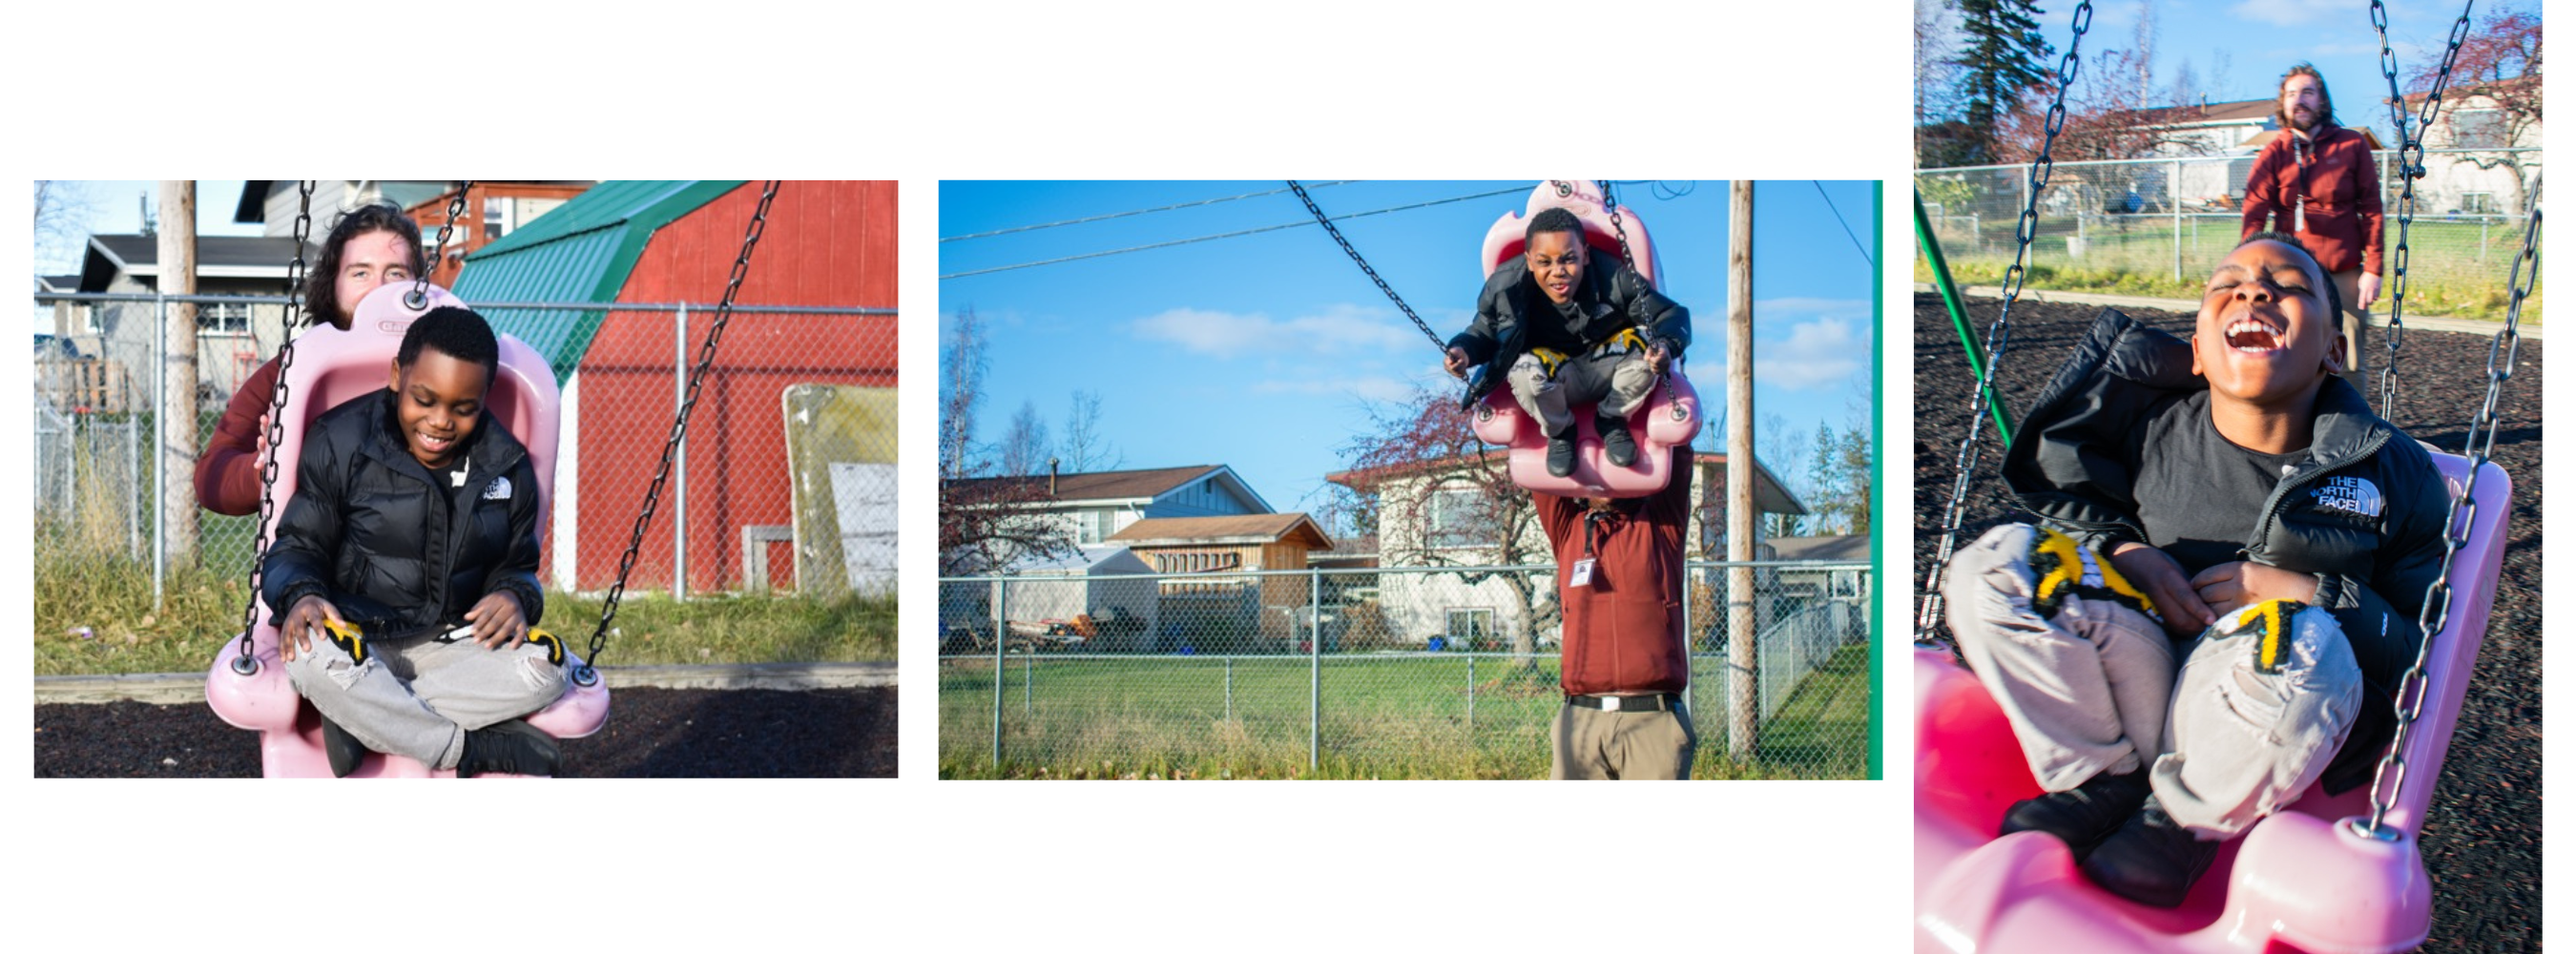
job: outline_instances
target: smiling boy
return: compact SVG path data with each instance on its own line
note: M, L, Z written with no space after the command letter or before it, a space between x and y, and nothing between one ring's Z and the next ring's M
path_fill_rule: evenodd
M2261 232L2240 245L2212 274L2188 342L2107 309L2033 406L2007 452L2002 475L2042 524L1997 526L1958 556L1944 585L1961 650L2006 714L2045 793L2011 806L2000 832L2042 831L2066 841L2089 878L2116 894L2160 907L2180 904L2219 846L2319 781L2338 792L2360 783L2391 729L2387 700L2421 640L2415 614L2439 565L2446 498L2426 452L2375 414L2343 379L2339 297L2327 274L2292 236Z
M559 757L555 741L518 719L551 703L564 689L560 641L528 642L531 625L543 614L543 594L535 579L541 511L536 477L524 446L487 414L484 402L497 369L498 342L483 318L461 307L433 309L412 323L390 368L387 388L337 406L314 420L296 465L298 482L266 559L262 592L280 629L279 651L292 683L322 714L326 748L335 774L347 776L368 750L401 754L464 775L492 772L553 774Z
M1646 401L1656 381L1690 343L1690 318L1686 309L1654 290L1640 273L1585 245L1582 221L1565 209L1551 207L1532 216L1525 230L1525 254L1500 266L1486 279L1471 326L1448 343L1444 368L1463 380L1469 368L1485 364L1505 374L1486 373L1471 384L1465 403L1473 405L1507 377L1513 396L1548 437L1547 469L1553 476L1571 475L1576 457L1576 406L1596 404L1596 426L1610 465L1633 466L1637 449L1627 426L1627 417Z

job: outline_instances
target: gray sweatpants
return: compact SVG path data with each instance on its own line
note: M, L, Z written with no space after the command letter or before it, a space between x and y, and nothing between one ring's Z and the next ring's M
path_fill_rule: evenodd
M563 670L548 661L549 649L534 642L494 651L466 639L442 643L434 636L348 642L316 635L311 647L286 664L290 682L314 707L374 751L404 755L437 769L453 769L462 755L464 733L535 712L557 700L566 685Z
M2058 565L2051 557L2033 558L2042 531L2016 523L1991 530L1953 559L1945 586L1950 624L1969 663L2001 707L2044 790L2066 791L2101 771L2128 772L2152 759L2151 783L2159 802L2176 821L2206 836L2231 837L2299 796L2318 777L2351 727L2362 683L2355 658L2330 613L2315 607L2266 616L2266 608L2293 604L2254 604L2227 614L2193 643L2177 681L2172 646L2156 620L2105 592L2099 558L2086 551L2051 612L2037 596L2044 571Z
M1542 424L1542 433L1552 436L1562 435L1575 426L1572 408L1599 401L1598 414L1624 420L1648 398L1658 378L1645 358L1645 348L1627 346L1616 339L1601 344L1584 354L1568 356L1551 372L1537 354L1522 354L1509 369L1506 379L1519 406Z

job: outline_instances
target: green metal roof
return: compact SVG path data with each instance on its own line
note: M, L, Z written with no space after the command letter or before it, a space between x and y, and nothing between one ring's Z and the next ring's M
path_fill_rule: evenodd
M605 303L615 301L654 231L740 186L743 181L651 181L604 181L498 240L468 255L454 291L463 301L528 301ZM515 336L546 356L558 381L568 380L605 317L605 312L552 309L482 309L497 331Z

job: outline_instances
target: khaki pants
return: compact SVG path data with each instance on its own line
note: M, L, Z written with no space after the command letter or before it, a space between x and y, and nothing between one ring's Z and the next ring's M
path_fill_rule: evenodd
M1696 750L1696 734L1686 707L1666 712L1608 712L1568 704L1562 705L1551 728L1552 761L1551 778L1581 780L1687 780Z
M2372 356L2368 350L2369 312L2360 305L2357 284L2362 270L2355 268L2330 275L2345 307L2341 326L2347 341L2343 364L2346 370L2342 376L2375 403L2378 395L2377 384L2367 373Z

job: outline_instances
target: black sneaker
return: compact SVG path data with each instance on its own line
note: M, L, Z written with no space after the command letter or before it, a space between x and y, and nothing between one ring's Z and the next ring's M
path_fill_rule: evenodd
M1596 425L1601 437L1606 459L1611 465L1624 468L1632 466L1636 462L1637 450L1626 420L1599 414L1596 418Z
M1548 442L1547 469L1552 476L1562 478L1570 476L1574 469L1577 445L1575 428L1569 427L1563 434L1550 437Z
M560 755L556 740L522 720L514 719L481 729L466 731L463 754L457 766L458 773L462 778L491 773L550 776L556 773Z
M2149 772L2143 767L2126 774L2098 773L2072 790L2050 793L2017 802L2006 812L1999 834L2006 835L2035 829L2063 840L2079 862L2122 827L2150 797Z
M2147 905L2172 909L2183 903L2194 883L2208 870L2222 842L2199 839L2167 814L2152 798L2080 865L2087 878L2114 894Z
M358 739L328 717L324 716L320 719L325 753L334 776L344 778L353 773L359 766L368 750Z

